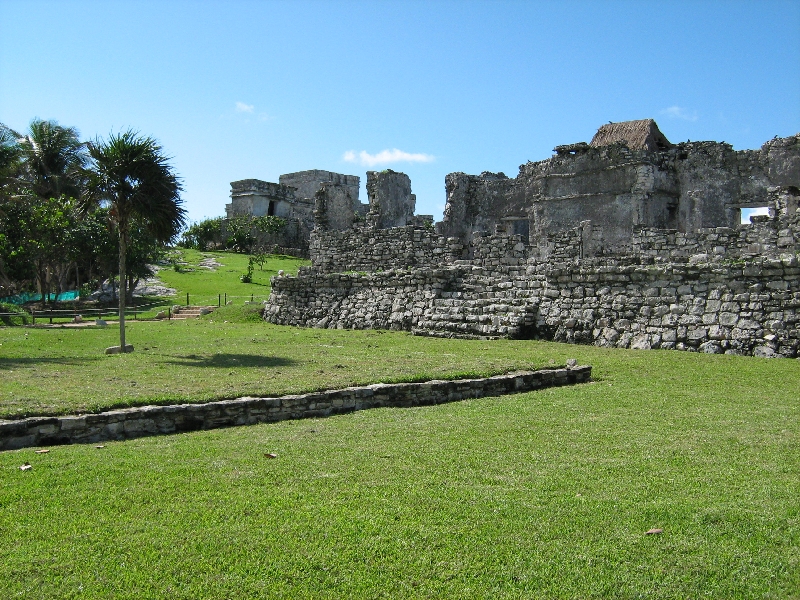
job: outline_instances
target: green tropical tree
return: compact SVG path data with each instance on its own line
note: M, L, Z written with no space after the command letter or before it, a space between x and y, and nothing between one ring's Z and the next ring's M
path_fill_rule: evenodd
M188 227L188 229L182 233L181 240L178 245L199 250L207 250L215 244L221 242L221 235L223 219L221 216L216 218L207 218L202 221L194 223Z
M0 122L0 295L5 295L13 286L6 269L6 263L11 251L12 245L8 237L9 231L13 229L13 223L8 214L7 205L10 201L15 187L15 182L21 161L21 150L18 143L18 135Z
M82 209L87 212L97 205L108 204L110 220L119 234L119 278L121 283L127 279L126 259L133 219L141 223L157 241L166 243L173 239L184 226L185 214L180 196L182 187L160 145L153 139L130 130L124 133L110 135L107 141L100 140L88 144L92 165L86 172L87 178L86 190L81 201ZM120 352L127 352L133 349L125 344L125 321L126 293L119 293Z
M85 167L88 157L85 144L81 142L76 128L59 126L57 122L33 119L26 134L19 134L5 126L0 126L0 189L4 206L0 218L13 214L29 218L5 224L5 241L9 258L13 252L17 259L30 261L34 266L39 289L46 300L53 283L59 291L70 268L65 249L65 232L74 221L71 199L78 197L83 189ZM10 227L19 230L20 240L13 248L8 244Z
M7 200L11 194L12 188L11 184L15 181L21 162L22 151L19 144L19 135L0 122L0 202Z
M18 143L22 158L22 168L19 176L21 185L30 194L40 199L46 199L66 197L78 198L82 193L87 159L86 144L80 141L78 132L75 128L59 126L57 122L35 119L30 122L28 132L18 138Z

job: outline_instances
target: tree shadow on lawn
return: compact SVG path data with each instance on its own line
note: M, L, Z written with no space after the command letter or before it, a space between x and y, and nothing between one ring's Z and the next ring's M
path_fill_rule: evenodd
M84 357L80 358L70 357L0 357L0 371L8 369L26 367L41 365L55 365L76 366L91 362L102 360L102 357Z
M222 353L217 354L201 356L193 354L181 356L173 356L173 358L182 360L175 360L165 361L169 364L180 366L225 368L236 367L251 367L264 368L295 365L297 361L286 358L270 356L243 354L232 354Z

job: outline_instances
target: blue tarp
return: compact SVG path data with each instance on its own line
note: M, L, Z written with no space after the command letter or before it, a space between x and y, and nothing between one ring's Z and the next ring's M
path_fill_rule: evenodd
M0 303L5 303L18 305L22 305L28 302L42 301L42 294L25 292L17 295L1 298L0 299ZM53 294L48 294L48 301L72 301L78 299L80 294L81 293L77 290L63 292L57 295Z

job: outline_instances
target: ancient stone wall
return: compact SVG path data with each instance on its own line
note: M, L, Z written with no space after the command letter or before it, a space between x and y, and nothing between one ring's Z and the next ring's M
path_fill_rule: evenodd
M302 269L298 277L275 278L264 318L279 324L334 328L379 328L409 330L426 335L469 337L531 337L605 346L696 350L745 354L796 356L800 342L800 264L800 215L775 206L776 217L758 217L753 224L730 228L704 229L694 233L639 228L627 254L602 257L582 257L582 246L591 236L585 225L551 235L548 260L540 260L540 250L499 227L494 234L475 234L468 243L439 235L429 228L406 227L389 229L357 227L345 232L315 232L312 238L312 267ZM789 207L796 197L791 193L777 195Z
M370 210L376 217L375 227L382 228L402 227L411 223L414 216L416 197L411 191L411 185L410 178L406 174L393 171L389 169L382 172L368 171L366 187L369 199Z
M272 398L255 398L249 397L198 404L139 407L78 416L50 417L36 417L12 421L0 421L0 451L26 447L129 439L158 434L166 434L305 418L317 418L379 407L410 407L439 404L467 399L495 396L587 382L591 376L591 366L575 366L519 372L487 378L447 381L439 380L417 383L379 384Z
M715 353L797 356L800 343L800 265L796 254L787 254L780 258L760 258L746 263L726 260L692 263L649 263L640 260L632 261L591 260L545 268L545 286L539 298L537 326L555 340L618 347L700 350Z
M799 347L800 269L800 136L771 140L758 151L736 152L727 143L695 142L671 146L652 120L612 124L591 142L557 147L553 158L521 166L518 178L485 172L478 177L455 172L446 177L447 201L444 220L433 227L413 216L413 196L407 176L389 171L367 174L371 208L363 221L339 230L329 227L322 209L310 243L311 267L302 269L296 278L275 278L264 317L274 323L331 328L389 328L436 336L541 338L603 346L677 349L768 356L797 356ZM740 225L740 210L755 206L768 207L769 215L753 217L750 224Z
M278 183L295 188L297 197L302 198L313 199L316 193L323 184L331 184L345 187L349 192L350 196L356 205L359 201L359 192L360 180L359 176L341 174L328 171L315 169L280 175Z
M314 218L315 227L320 230L333 230L340 231L349 229L353 224L358 212L356 208L357 203L352 196L352 190L348 187L343 185L330 183L323 183L315 193Z
M272 215L286 218L293 217L292 206L297 200L294 189L279 184L253 179L231 182L231 203L226 205L226 214L228 218L238 215L246 215L261 216Z
M493 232L498 225L516 227L513 233L524 234L527 228L531 243L546 249L549 238L588 220L594 232L586 256L618 253L629 247L632 234L639 226L690 232L701 228L738 226L741 208L766 206L769 201L769 189L778 186L800 186L800 135L772 139L759 150L736 151L725 142L688 142L651 149L631 147L621 141L597 147L582 143L556 147L556 154L548 159L521 165L517 178L485 172L480 175L453 173L446 177L447 200L443 221L436 226L443 235L468 241L475 231Z
M417 266L426 267L444 262L448 263L453 262L449 253L454 252L460 257L464 246L456 240L456 247L451 249L443 236L439 236L432 228L421 228L410 226L387 229L379 229L361 226L345 231L327 231L318 228L311 233L310 248L312 264L316 271L324 273L334 273L352 271L373 271L395 269L404 269Z

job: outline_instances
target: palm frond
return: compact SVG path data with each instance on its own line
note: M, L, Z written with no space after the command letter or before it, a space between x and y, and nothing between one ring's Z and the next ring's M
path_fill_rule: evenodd
M165 156L161 147L154 139L131 130L118 134L112 134L107 141L98 140L87 145L93 165L88 171L87 192L82 204L85 208L106 200L111 207L113 218L119 227L126 228L131 218L137 217L143 220L153 235L160 241L169 241L179 232L185 221L185 213L180 196L182 185L169 164L169 157Z

